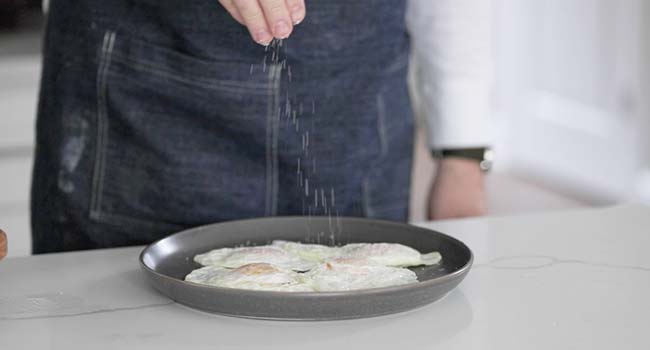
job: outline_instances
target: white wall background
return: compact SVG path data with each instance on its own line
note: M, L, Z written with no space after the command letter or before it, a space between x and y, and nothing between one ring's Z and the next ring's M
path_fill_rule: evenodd
M511 170L581 197L606 203L624 200L638 200L650 202L649 163L647 136L650 131L648 100L648 66L647 43L650 39L648 20L648 2L641 0L612 1L608 0L498 0L496 9L497 81L495 107L499 123L499 155Z

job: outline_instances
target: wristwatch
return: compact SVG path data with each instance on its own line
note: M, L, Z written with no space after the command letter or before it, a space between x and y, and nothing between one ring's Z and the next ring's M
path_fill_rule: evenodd
M455 157L473 160L477 161L479 163L479 167L484 171L488 171L492 168L494 160L494 151L487 147L477 147L475 148L454 148L434 150L432 152L432 156L436 159L443 159L449 157Z

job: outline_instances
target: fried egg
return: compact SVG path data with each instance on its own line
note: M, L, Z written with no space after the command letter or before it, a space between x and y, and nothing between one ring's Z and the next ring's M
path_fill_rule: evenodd
M387 266L404 267L426 265L433 265L439 263L441 259L441 255L437 252L432 252L427 254L423 254L412 248L401 244L393 243L353 243L341 247L338 256L342 258L355 259L365 259L374 264Z
M217 266L227 268L237 268L244 265L256 263L267 263L283 269L288 269L296 271L306 271L310 269L315 265L314 262L308 261L277 246L266 245L266 246L227 248L216 249L203 254L195 255L194 261L204 266Z
M300 258L308 261L320 263L339 258L350 259L365 259L374 264L403 267L437 264L441 259L439 252L434 252L426 254L422 254L416 250L407 246L395 243L356 243L350 244L340 247L335 247L316 244L307 244L295 242L276 240L271 245L279 247L287 252Z
M315 291L309 285L305 284L299 274L291 270L285 270L269 264L263 263L254 263L241 266L234 269L230 269L219 266L207 266L193 271L185 277L185 281L219 287L269 291L296 292L306 292Z
M316 291L344 291L375 288L402 285L417 282L417 275L412 271L405 268L386 266L374 264L365 259L360 259L340 258L319 265L313 269L301 275L304 283L310 286Z
M416 250L405 245L393 243L354 243L339 247L275 240L271 245L250 247L224 248L217 249L194 256L194 261L204 266L186 275L186 281L221 287L260 290L290 292L317 291L345 291L401 285L418 282L416 274L405 267L438 264L442 256L437 252L422 254Z
M317 244L309 244L279 240L272 241L272 246L278 247L291 254L305 260L312 262L321 263L337 256L340 247L334 247Z

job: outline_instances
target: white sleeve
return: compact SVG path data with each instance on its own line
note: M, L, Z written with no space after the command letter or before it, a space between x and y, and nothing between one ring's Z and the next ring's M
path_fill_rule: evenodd
M409 0L407 14L407 23L412 43L412 77L415 111L427 119L429 145L432 149L489 146L492 141L491 103L493 68L492 45L492 13L493 9L491 0Z

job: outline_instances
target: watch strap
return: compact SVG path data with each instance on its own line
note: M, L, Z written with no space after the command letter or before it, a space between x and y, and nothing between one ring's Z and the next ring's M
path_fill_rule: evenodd
M490 169L492 165L494 158L493 152L490 148L484 147L475 147L473 148L453 148L447 149L433 150L432 153L433 157L437 159L443 159L449 157L456 157L466 159L474 160L478 162L481 168L486 171Z
M438 158L455 157L471 159L481 162L480 161L484 160L486 149L488 148L482 147L478 148L469 148L447 149L442 149L437 151L433 151L434 157Z

